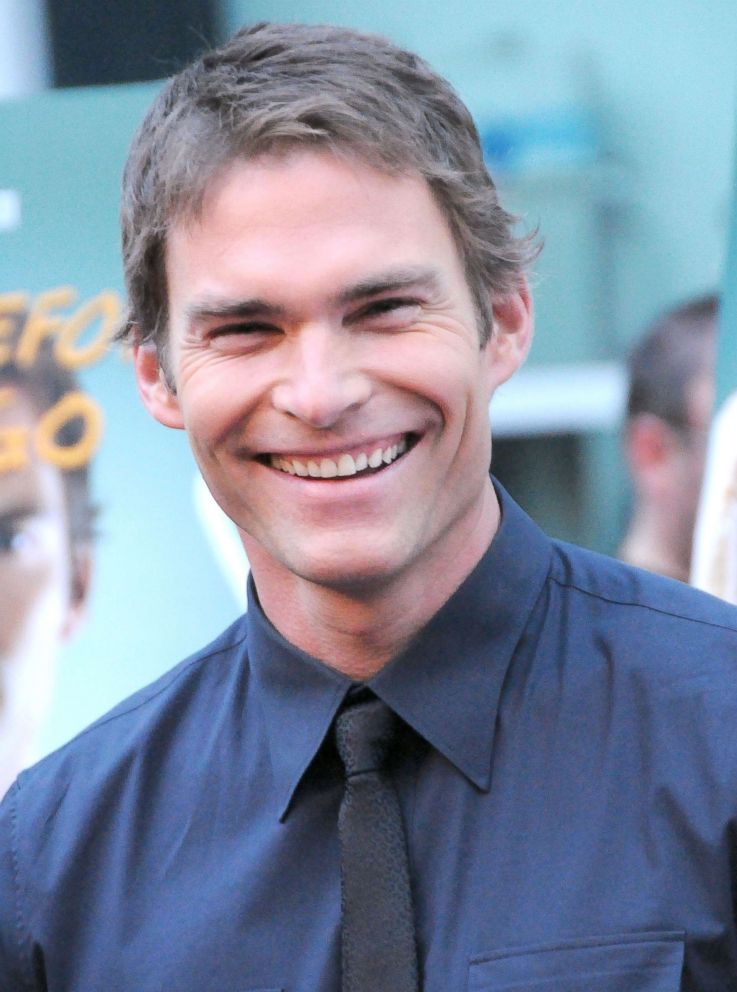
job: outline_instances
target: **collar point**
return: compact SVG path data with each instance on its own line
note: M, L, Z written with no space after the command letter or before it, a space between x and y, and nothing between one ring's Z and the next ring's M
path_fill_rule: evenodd
M491 777L489 773L485 773L480 775L472 772L467 773L468 777L474 786L480 791L486 793L490 792L491 784Z

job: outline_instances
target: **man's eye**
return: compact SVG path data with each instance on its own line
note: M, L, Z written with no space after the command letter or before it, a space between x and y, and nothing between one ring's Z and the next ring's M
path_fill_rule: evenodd
M225 325L221 327L217 327L210 331L210 338L216 338L231 335L245 335L263 333L277 333L279 329L272 325L260 322L243 322L235 324Z
M29 540L29 536L23 524L0 524L0 554L8 554L21 552Z
M372 302L368 305L359 313L359 317L367 318L397 315L404 315L417 310L419 306L418 300L407 298L386 298Z

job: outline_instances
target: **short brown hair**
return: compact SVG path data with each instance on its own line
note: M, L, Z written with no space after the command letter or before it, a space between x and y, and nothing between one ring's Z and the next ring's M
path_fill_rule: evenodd
M514 219L501 206L483 159L477 131L469 111L449 84L420 58L377 36L338 27L264 23L243 29L221 47L208 52L166 83L134 138L124 174L121 216L123 256L129 310L119 338L127 338L135 325L142 341L154 340L161 351L166 339L167 305L164 255L168 228L173 221L197 216L207 186L228 163L309 144L352 155L388 174L418 174L426 179L450 226L460 253L478 314L482 343L488 339L492 327L489 291L503 294L517 288L523 268L538 252L533 238L514 235Z
M708 293L677 305L660 315L645 331L630 352L627 359L628 376L627 419L643 413L654 414L676 428L687 428L689 424L688 392L690 384L705 372L713 372L715 362L717 325L720 301L716 293Z

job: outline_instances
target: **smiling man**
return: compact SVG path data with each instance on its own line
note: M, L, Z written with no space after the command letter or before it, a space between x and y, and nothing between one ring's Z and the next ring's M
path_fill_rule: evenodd
M156 346L139 344L136 363L145 403L157 419L172 427L187 427L199 465L217 501L242 530L262 606L270 620L292 642L337 668L362 679L374 673L431 617L482 557L498 525L498 506L488 474L490 451L488 407L493 390L521 363L530 337L529 305L524 281L494 301L495 335L482 347L473 298L450 229L426 182L414 176L392 176L357 160L322 150L294 150L282 156L228 164L208 187L197 222L172 228L167 246L169 333L166 362L175 390L161 375ZM328 626L314 624L322 614Z
M681 586L546 538L490 477L489 401L524 359L531 335L531 304L523 271L535 247L514 235L484 166L473 122L451 87L418 58L379 39L335 28L263 25L245 30L167 83L135 139L124 178L123 245L136 373L143 401L157 421L185 432L213 496L239 528L252 566L248 613L219 638L18 779L0 810L0 986L5 990L157 989L324 992L439 992L520 988L638 992L725 989L737 984L734 847L737 800L737 615L730 607Z

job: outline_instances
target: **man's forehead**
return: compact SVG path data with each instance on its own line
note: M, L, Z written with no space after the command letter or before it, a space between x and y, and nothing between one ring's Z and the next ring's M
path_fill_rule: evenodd
M210 186L198 215L171 224L166 245L166 278L170 293L175 286L179 300L194 293L187 302L194 316L197 310L227 317L232 302L243 312L242 286L238 285L236 301L227 282L248 275L247 292L258 296L264 288L284 280L285 267L292 272L289 282L295 285L328 274L336 281L332 290L346 301L386 289L419 283L436 290L445 270L464 268L450 226L425 180L414 176L394 176L323 152L303 151L297 155L237 161ZM194 288L193 280L211 283Z
M32 426L39 418L40 413L33 399L32 395L24 385L12 379L6 379L0 376L0 426L5 427L19 426L26 427Z
M389 184L411 184L427 192L429 201L436 205L436 197L430 184L420 170L411 165L391 167L376 156L364 155L361 150L338 145L309 144L291 142L256 154L234 153L221 163L214 163L211 172L200 177L200 181L191 187L188 197L184 200L174 199L169 212L167 239L178 229L185 231L198 226L207 215L213 204L237 176L247 178L247 186L259 187L289 171L303 183L314 165L322 163L331 164L347 174L352 173L360 184L362 175L369 173L381 178Z
M688 385L686 391L687 415L692 426L699 428L704 428L708 427L711 417L713 407L715 391L714 373L712 369L705 369L693 378Z

